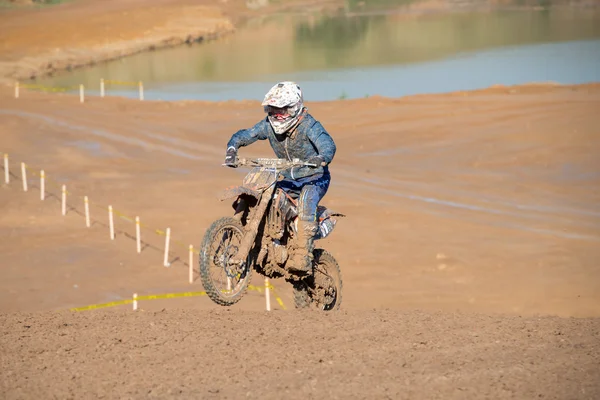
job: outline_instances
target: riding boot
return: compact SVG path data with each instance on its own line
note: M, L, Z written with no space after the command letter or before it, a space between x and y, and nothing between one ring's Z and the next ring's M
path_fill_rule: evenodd
M314 244L314 237L318 230L318 226L317 222L298 220L298 234L296 242L296 249L289 263L289 269L298 272L309 273L312 268Z

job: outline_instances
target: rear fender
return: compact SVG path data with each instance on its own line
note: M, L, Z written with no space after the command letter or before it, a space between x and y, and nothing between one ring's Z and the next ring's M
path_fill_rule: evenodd
M317 219L319 228L315 236L315 240L323 239L331 234L337 223L337 217L345 217L344 214L334 212L321 205L317 207Z

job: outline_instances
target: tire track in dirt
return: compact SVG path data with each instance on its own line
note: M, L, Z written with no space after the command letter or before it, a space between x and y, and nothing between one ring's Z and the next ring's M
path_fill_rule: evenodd
M592 235L574 232L572 233L554 229L542 229L529 226L519 222L515 223L500 218L506 216L544 221L548 220L546 216L531 215L526 213L518 213L492 208L483 207L472 204L413 194L389 190L382 188L363 186L368 190L387 197L430 204L431 205L457 209L465 211L479 212L498 217L499 218L494 220L480 219L469 219L469 223L477 223L487 225L498 226L545 235L567 239L580 240L595 242L600 242L600 235ZM444 218L448 218L462 220L466 219L451 213L445 213L432 209L420 207L416 208L412 207L420 212L438 216ZM353 190L351 185L341 183L349 190ZM583 224L592 228L596 228L597 224ZM387 203L397 205L397 202ZM582 226L579 222L576 226Z
M463 102L457 106L465 109L458 111L448 111L447 103L444 107L432 108L430 103L426 102L420 103L410 96L406 99L386 99L386 103L380 107L366 108L362 111L358 111L354 117L358 120L363 120L368 122L348 123L354 128L363 128L368 132L376 128L389 134L393 132L382 129L388 125L396 129L418 121L421 130L433 130L433 128L443 128L448 126L447 122L438 121L450 118L460 118L466 116L481 116L481 122L469 121L469 127L483 126L488 127L490 122L504 122L507 118L505 113L514 111L513 118L529 117L542 111L552 114L548 111L564 111L566 106L572 105L574 110L578 110L582 104L597 103L593 101L576 101L562 102L550 101L537 103L533 105L528 104L527 100L515 99L516 105L508 105L504 102L496 100L485 100L477 99L476 103L473 98L451 100ZM416 112L403 116L401 125L399 124L397 116L391 113L381 115L384 107L394 109L398 107L415 108ZM491 113L500 115L495 119L489 119ZM454 144L454 140L449 140L447 144ZM421 144L414 147L422 147ZM346 119L338 122L343 123ZM427 121L427 125L422 124ZM432 146L437 145L433 142Z
M516 207L501 201L485 200L484 203L492 205L497 207L479 205L474 201L467 202L440 197L439 192L430 196L420 193L397 191L384 188L372 182L372 178L365 178L363 174L359 174L351 170L338 169L335 174L346 179L345 186L351 188L348 184L358 179L362 182L361 189L365 189L385 195L434 205L486 213L501 216L510 216L525 219L545 221L550 218L558 222L567 220L570 225L580 226L581 222L572 221L568 217L563 218L551 209L552 214L547 213L540 215L531 214L529 211L537 209L535 205L528 205ZM161 151L170 155L196 161L205 160L205 156L196 155L196 152L189 152L190 149L199 150L206 154L207 148L202 145L196 145L192 142L179 139L166 137L160 134L143 132L143 129L119 129L123 131L131 131L167 144L156 144L143 139L117 133L104 129L75 124L44 115L20 111L8 110L0 110L0 114L13 115L24 118L31 118L39 120L51 125L55 125L131 146ZM541 234L548 234L565 238L598 241L600 237L590 235L574 233L565 233L550 229L534 229L521 224L510 224L502 222L503 226L525 230ZM434 146L439 147L440 143L427 143L420 147ZM517 210L513 212L496 206L512 207ZM584 221L583 226L596 227L595 223L587 225ZM481 200L473 193L469 198ZM429 212L431 211L420 207L421 212ZM181 150L179 146L184 147L187 151ZM218 159L216 154L210 158ZM524 208L527 212L518 212ZM353 193L361 192L354 189Z
M78 132L82 132L88 135L94 136L113 141L119 143L141 148L155 150L175 156L198 161L204 158L169 146L153 144L147 141L118 134L102 129L79 125L76 125L47 116L43 115L20 111L12 111L0 110L0 114L11 115L23 118L30 118L45 122L45 123L69 129Z

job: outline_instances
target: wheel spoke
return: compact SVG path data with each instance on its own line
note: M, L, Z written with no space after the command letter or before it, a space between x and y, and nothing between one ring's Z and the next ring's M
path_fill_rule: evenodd
M214 255L211 257L210 274L213 283L217 286L217 290L226 295L235 295L237 289L239 289L240 279L243 275L243 270L241 273L239 266L230 265L230 261L236 256L239 250L239 244L242 238L240 233L231 228L226 227L215 235L215 240L211 243L210 252Z
M332 255L321 249L315 250L315 262L312 276L306 278L303 282L303 286L297 284L294 290L295 302L297 308L314 307L318 309L326 311L338 309L341 303L341 294L342 286L341 273L338 265Z

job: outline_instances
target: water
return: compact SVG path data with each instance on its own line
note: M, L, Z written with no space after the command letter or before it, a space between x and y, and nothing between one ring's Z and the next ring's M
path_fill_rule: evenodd
M90 90L98 91L100 79L144 82L146 99L178 100L183 99L224 100L260 99L275 81L291 79L300 83L306 94L306 100L328 100L340 98L354 98L376 95L395 97L418 93L432 93L475 89L498 84L506 85L547 81L568 84L600 81L600 12L592 10L565 9L561 10L496 12L492 13L439 15L416 18L405 14L364 15L344 14L331 16L317 15L280 15L253 21L240 29L233 35L215 42L145 53L44 80L44 84L54 86L70 86L82 83ZM106 89L109 94L136 97L138 89L112 85Z

